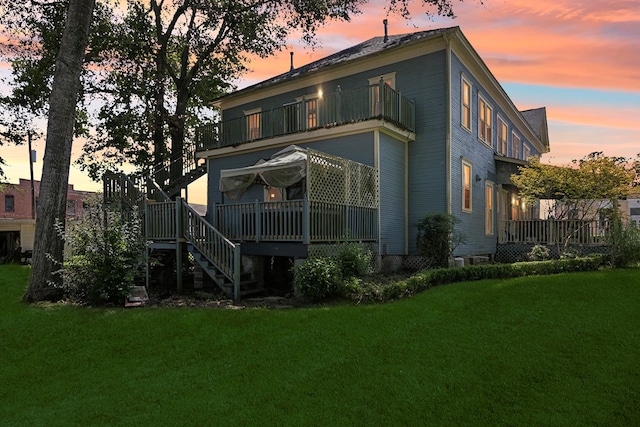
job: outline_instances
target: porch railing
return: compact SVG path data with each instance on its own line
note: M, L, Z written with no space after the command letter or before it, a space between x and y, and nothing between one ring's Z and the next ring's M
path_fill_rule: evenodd
M191 244L211 263L234 284L234 298L239 299L240 273L240 245L233 243L217 230L188 205L183 199L179 198L175 201L149 203L146 207L146 216L147 239L157 241L178 241L182 239Z
M541 220L512 220L500 222L499 239L499 243L519 243L562 244L566 243L583 245L594 244L605 244L609 227L607 221L591 220Z
M216 205L215 227L231 240L244 241L287 241L307 243L338 241L342 240L375 241L377 237L377 209L302 200L275 202L262 202Z
M405 97L398 92L382 82L378 84L326 94L321 97L307 99L303 97L300 101L271 109L266 109L254 114L199 127L196 132L196 150L201 151L246 143L251 141L307 131L320 128L336 126L361 121L375 119L384 119L410 131L415 131L415 106L413 101Z

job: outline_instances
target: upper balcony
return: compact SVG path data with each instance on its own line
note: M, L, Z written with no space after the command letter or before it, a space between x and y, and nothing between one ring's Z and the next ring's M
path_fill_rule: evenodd
M293 134L345 125L368 120L382 120L390 123L402 130L415 132L415 108L414 101L402 96L400 92L382 83L348 90L338 90L332 93L319 95L312 97L302 97L298 101L275 108L257 111L241 117L198 127L196 133L196 151L200 152Z

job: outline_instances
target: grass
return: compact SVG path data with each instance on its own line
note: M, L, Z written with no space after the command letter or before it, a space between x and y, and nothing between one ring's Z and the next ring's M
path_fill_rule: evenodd
M382 305L324 307L293 310L227 310L171 308L99 309L52 305L25 305L20 301L28 273L27 266L0 266L0 426L49 425L382 425L637 425L640 421L640 270L629 269L461 283L435 288L410 299Z

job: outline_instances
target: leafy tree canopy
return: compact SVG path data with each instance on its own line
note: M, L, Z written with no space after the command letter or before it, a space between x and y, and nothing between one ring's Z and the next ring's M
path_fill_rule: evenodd
M143 168L162 162L168 157L181 157L185 145L192 137L190 132L212 100L232 88L232 82L245 72L249 56L267 57L283 48L293 31L300 31L305 42L313 44L317 30L331 20L347 20L359 13L368 0L128 0L119 4L111 0L99 0L95 8L87 51L75 133L89 138L81 162L96 179L105 167L113 167L128 162ZM27 0L20 2L0 0L0 9L6 12L0 18L0 23L10 38L4 45L4 56L12 63L11 94L0 102L10 117L17 108L26 111L27 122L46 115L55 59L60 42L68 0ZM387 11L409 18L409 5L422 4L428 14L453 17L452 0L388 0ZM7 135L13 132L13 140L20 140L19 129L25 129L9 119L3 126Z

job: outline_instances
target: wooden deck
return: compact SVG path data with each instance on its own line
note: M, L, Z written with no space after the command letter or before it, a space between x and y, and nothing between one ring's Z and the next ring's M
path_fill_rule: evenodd
M533 243L547 245L563 244L584 245L601 245L606 243L608 228L608 223L603 221L595 220L556 220L550 219L544 220L537 219L533 220L519 220L501 221L498 239L498 243Z

